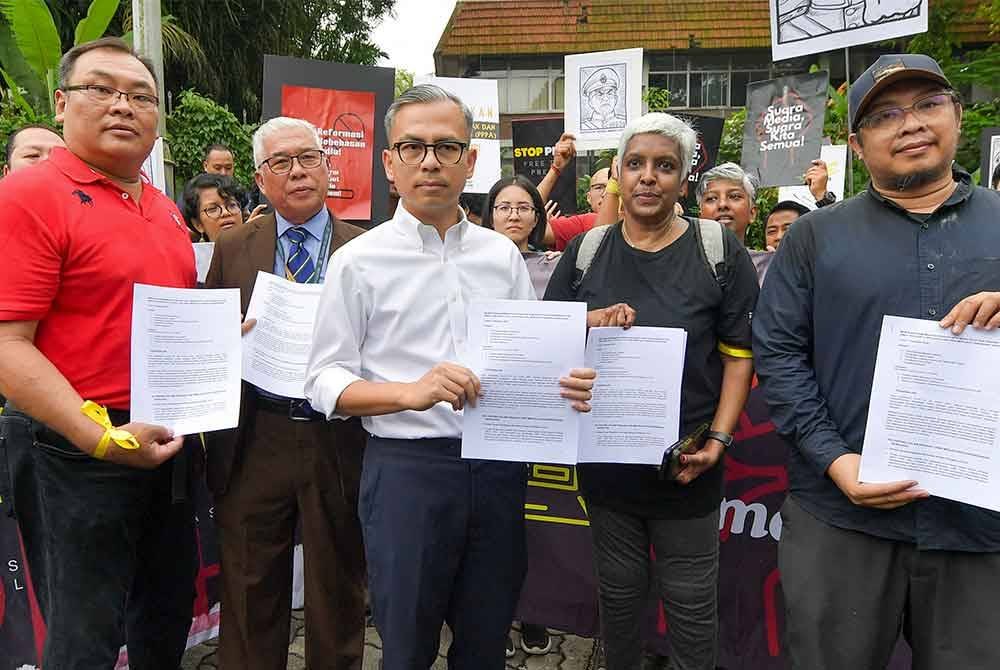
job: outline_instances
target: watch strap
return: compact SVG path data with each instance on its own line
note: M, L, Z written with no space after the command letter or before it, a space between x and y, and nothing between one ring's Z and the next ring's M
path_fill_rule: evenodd
M705 432L705 440L713 439L721 443L727 449L731 446L734 440L734 436L732 434L711 430Z

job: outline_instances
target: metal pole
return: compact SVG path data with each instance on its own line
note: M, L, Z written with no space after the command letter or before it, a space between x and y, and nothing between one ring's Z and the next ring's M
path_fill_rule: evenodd
M848 143L845 170L845 193L847 197L853 196L853 160L852 149ZM850 66L849 47L845 47L844 51L845 55L845 78L846 84L845 91L845 95L849 100L850 82ZM847 133L850 134L850 128L851 122L849 118L847 120Z
M173 185L173 162L166 141L166 104L164 80L161 11L160 0L132 0L133 34L133 44L136 51L147 58L153 63L157 84L157 94L160 100L158 128L158 135L164 138L164 172L168 195L172 195Z

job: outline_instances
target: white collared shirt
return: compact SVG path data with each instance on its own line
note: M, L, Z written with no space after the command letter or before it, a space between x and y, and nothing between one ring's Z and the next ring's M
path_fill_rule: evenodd
M335 252L329 264L313 335L313 342L304 392L314 408L332 418L344 418L335 411L344 388L361 379L373 382L415 382L439 362L450 362L469 366L466 350L468 304L479 299L535 299L535 293L522 255L508 238L492 230L480 228L465 219L448 229L443 241L435 228L421 223L400 204L393 219L350 241ZM408 411L362 419L366 430L379 437L407 439L461 437L463 416L445 403L439 403L425 412Z

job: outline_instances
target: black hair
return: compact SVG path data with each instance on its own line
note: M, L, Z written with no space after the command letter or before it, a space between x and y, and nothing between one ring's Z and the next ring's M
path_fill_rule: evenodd
M233 199L238 202L242 202L244 195L242 188L228 176L210 173L202 173L191 179L185 186L182 197L182 213L189 228L194 234L201 235L195 225L195 220L199 219L200 211L200 192L204 189L215 188L223 199Z
M991 176L991 185L993 189L997 189L998 183L1000 183L1000 162L996 167L995 167Z
M128 54L137 59L148 71L154 81L154 95L158 83L154 66L151 60L141 55L120 37L112 36L107 36L92 41L79 44L70 49L61 57L59 65L59 86L64 89L69 83L69 79L78 58L88 52L99 49L110 49Z
M800 216L804 215L812 210L798 202L790 200L785 200L777 203L767 214L764 218L765 226L771 215L780 211L791 211L795 212Z
M486 194L470 193L463 192L460 196L459 201L460 206L469 213L481 217L486 200Z
M60 133L55 129L45 124L37 123L30 123L19 127L8 136L5 148L5 162L9 164L16 145L16 137L23 131L34 128L47 130L60 137Z
M227 145L220 143L214 143L209 146L205 151L203 156L203 160L207 160L209 156L213 151L227 152L235 157L234 152Z
M482 227L494 229L493 220L493 208L500 191L509 186L516 186L521 188L529 194L535 211L535 225L528 239L528 247L535 250L545 250L544 240L547 220L544 203L535 185L525 177L520 175L515 175L512 177L502 178L495 183L487 195L482 214Z

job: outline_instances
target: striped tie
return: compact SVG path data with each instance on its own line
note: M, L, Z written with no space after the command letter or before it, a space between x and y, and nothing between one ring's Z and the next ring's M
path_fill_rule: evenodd
M291 243L288 258L285 265L286 279L299 283L308 283L312 281L315 273L315 266L305 246L307 232L297 227L290 227L284 234Z

